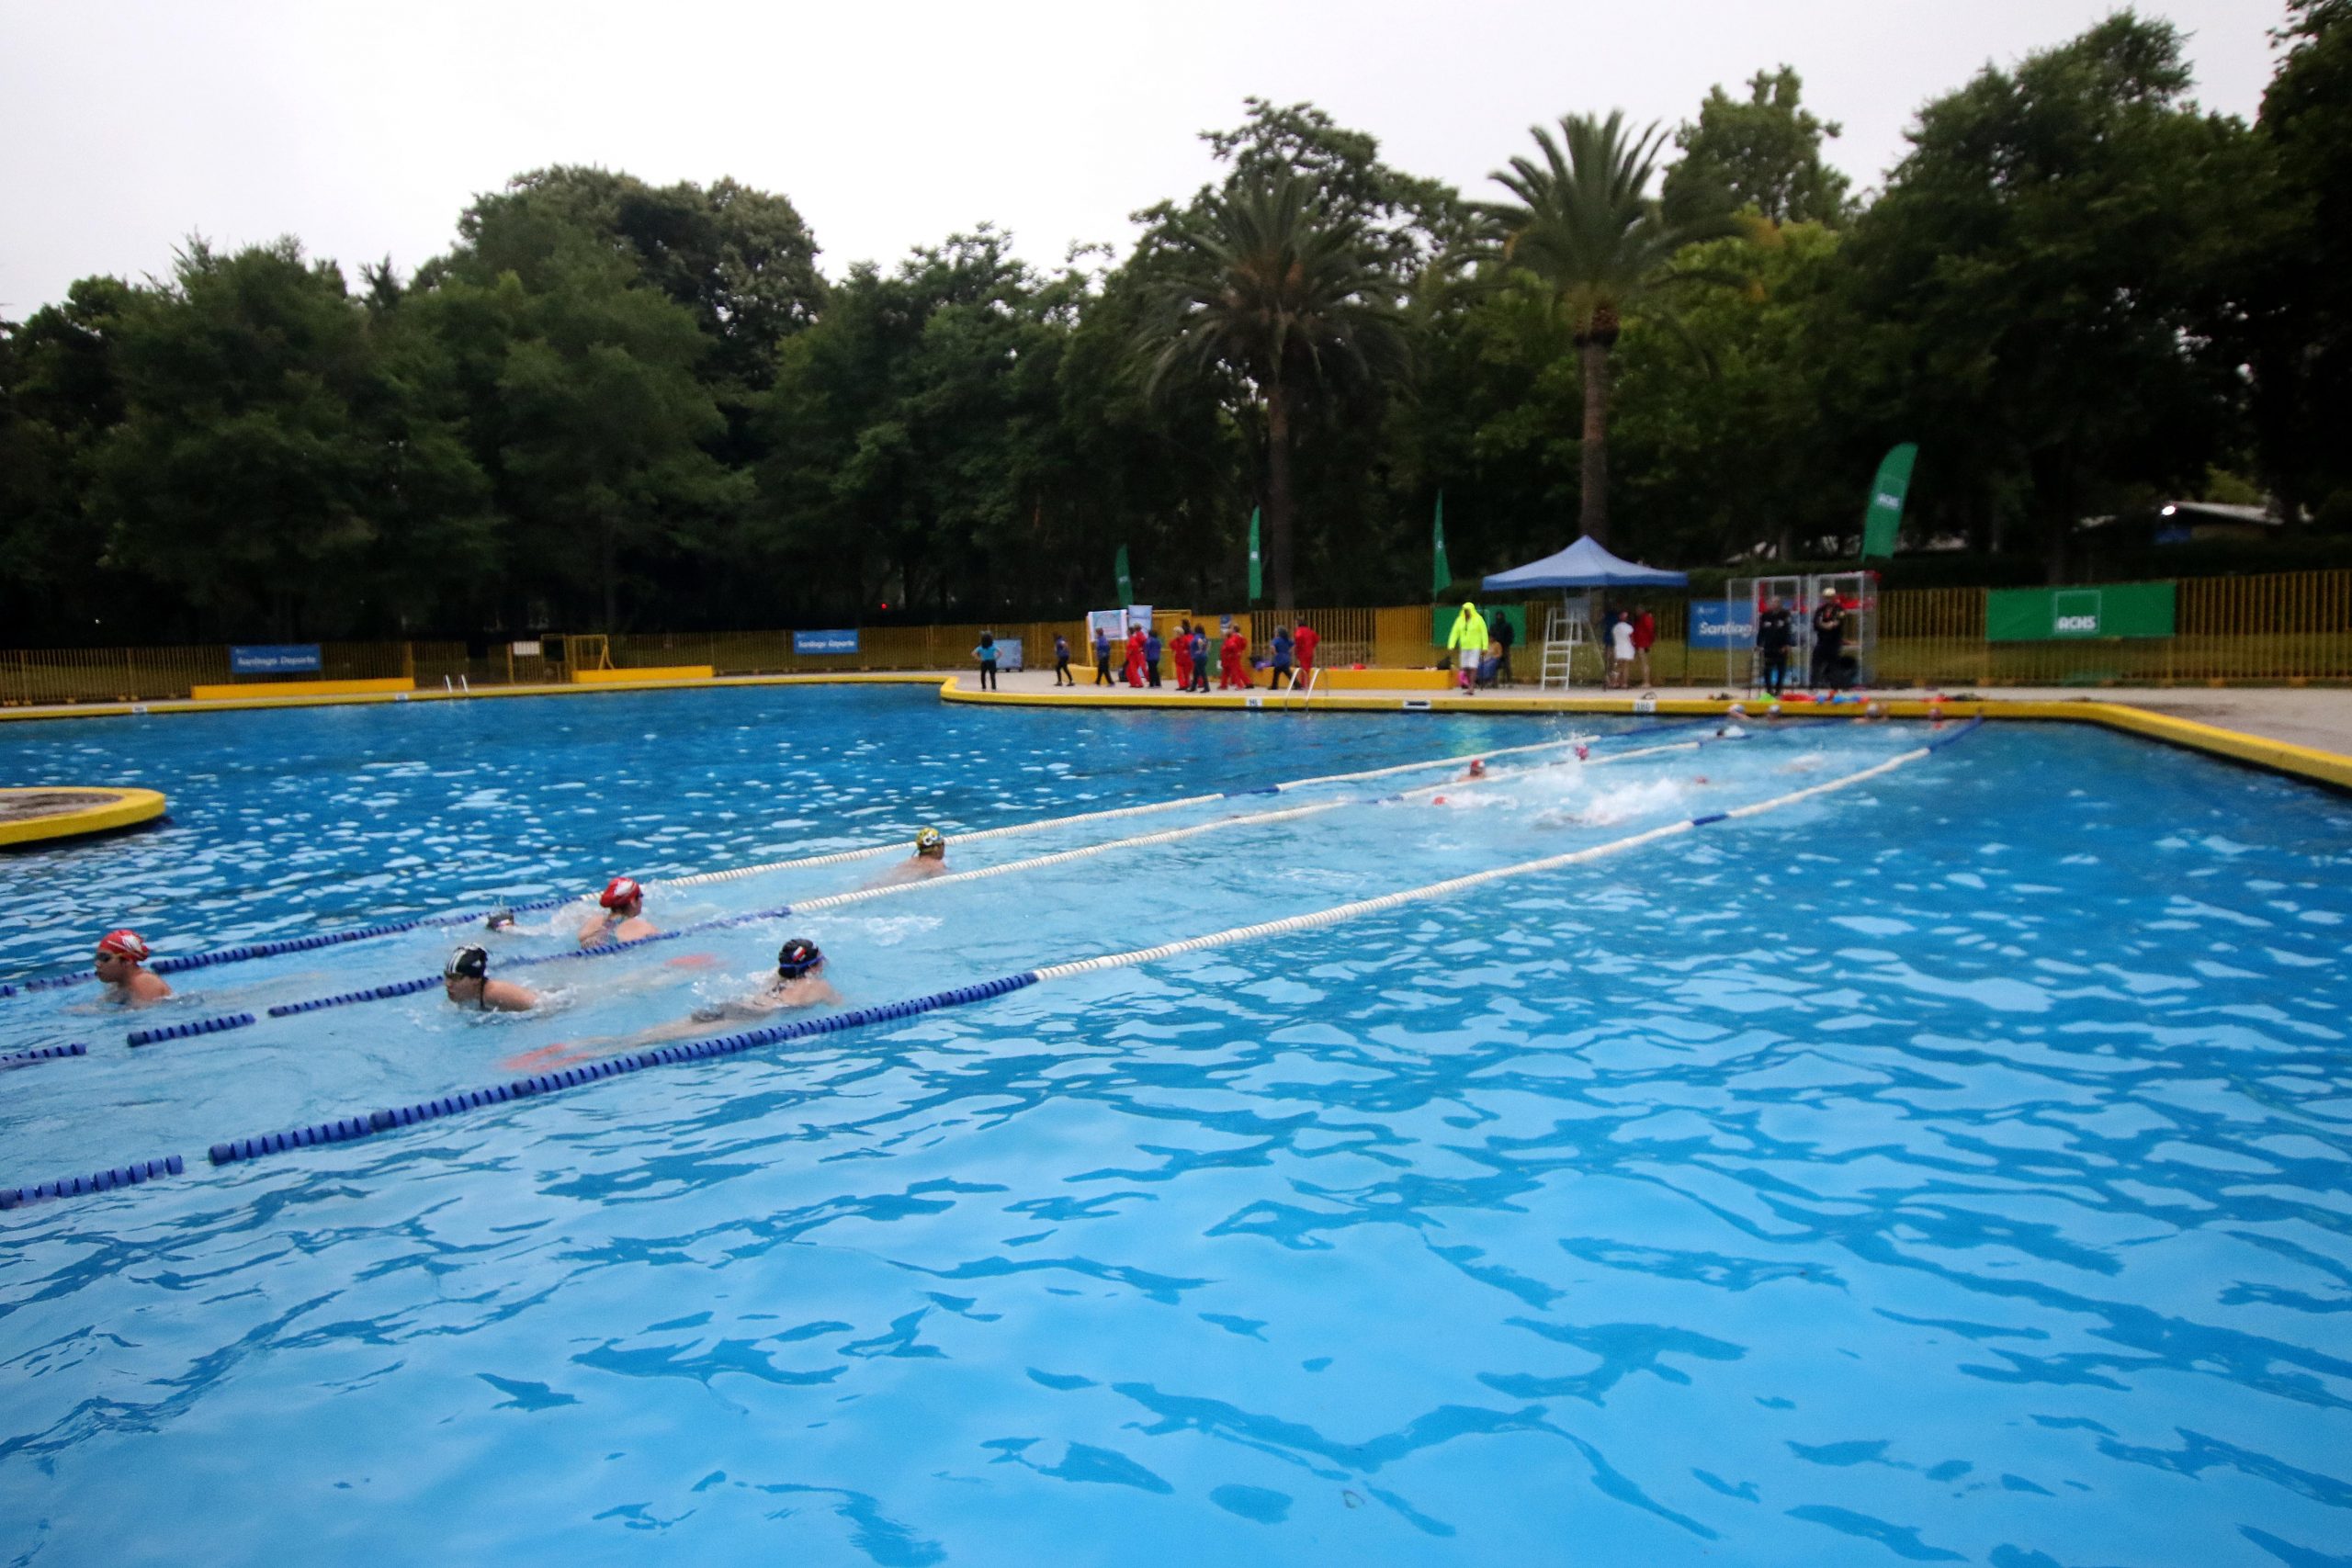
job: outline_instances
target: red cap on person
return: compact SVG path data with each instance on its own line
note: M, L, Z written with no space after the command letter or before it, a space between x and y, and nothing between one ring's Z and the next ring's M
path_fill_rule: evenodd
M125 928L109 931L96 943L96 953L110 953L142 963L151 955L148 946L139 933Z
M616 908L642 897L642 890L638 881L625 876L612 878L599 897L599 904L607 908Z

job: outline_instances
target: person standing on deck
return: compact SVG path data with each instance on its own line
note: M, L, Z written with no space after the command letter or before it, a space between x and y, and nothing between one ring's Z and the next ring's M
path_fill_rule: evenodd
M1163 640L1155 627L1148 632L1144 647L1146 670L1148 686L1158 689L1161 684L1161 671L1160 663L1164 649Z
M1219 690L1250 689L1254 682L1243 666L1249 641L1237 626L1227 632L1222 642Z
M996 690L999 669L999 656L991 632L983 632L973 652L978 665L981 690L986 691Z
M1143 685L1144 632L1140 626L1130 626L1125 648L1125 661L1124 673L1125 683L1131 688L1139 688Z
M1278 624L1271 641L1269 690L1276 690L1292 683L1293 645L1289 630Z
M1293 638L1295 660L1295 685L1312 688L1316 652L1319 640L1319 634L1302 617L1297 621Z
M1630 683L1635 650L1634 635L1630 615L1621 609L1610 627L1611 668L1608 684L1620 689L1627 687Z
M1192 691L1206 694L1211 689L1209 683L1210 649L1204 623L1194 627L1191 641L1193 681Z
M1112 674L1113 648L1106 630L1099 626L1095 630L1093 649L1097 670L1096 685L1114 685Z
M1169 640L1168 649L1173 668L1176 690L1182 692L1190 690L1193 660L1192 649L1192 627L1189 620L1182 620L1177 633Z
M1055 638L1056 675L1055 686L1075 685L1075 680L1070 669L1070 650L1065 636L1057 633Z
M1813 687L1836 689L1843 685L1842 644L1845 628L1845 609L1833 591L1826 594L1812 618L1814 644L1809 682Z
M1475 683L1478 663L1490 639L1487 626L1472 601L1464 601L1445 645L1454 660L1458 685L1463 690L1471 690Z
M1636 607L1632 623L1633 643L1641 671L1643 687L1647 688L1655 685L1650 653L1656 639L1656 622L1654 615L1645 604Z
M1756 645L1759 656L1761 682L1766 694L1775 698L1780 695L1786 680L1788 655L1793 641L1792 619L1781 598L1772 596L1758 615Z
M1491 635L1493 643L1498 649L1497 682L1503 685L1514 683L1510 661L1510 652L1517 640L1517 629L1510 615L1498 613L1493 622Z

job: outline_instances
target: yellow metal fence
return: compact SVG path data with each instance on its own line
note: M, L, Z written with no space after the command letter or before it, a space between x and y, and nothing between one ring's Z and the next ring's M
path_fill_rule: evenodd
M1883 592L1878 601L1878 682L1883 685L1983 686L2352 680L2352 570L2179 581L2174 637L1986 643L1984 589L1906 590ZM789 630L614 635L611 661L620 668L709 664L719 674L968 669L980 634L1019 639L1029 669L1049 668L1055 634L1068 637L1079 669L1091 663L1082 620L863 627L856 655L797 655ZM266 691L268 677L233 677L226 645L0 651L0 705L184 698L195 684L248 683ZM413 677L421 688L562 681L561 663L514 656L504 643L476 658L458 641L323 643L318 680ZM1299 616L1319 633L1323 664L1423 667L1435 661L1430 605L1306 609ZM1720 685L1726 673L1723 654L1687 648L1687 600L1655 594L1645 599L1658 621L1651 671L1658 683ZM1259 650L1272 629L1269 615L1241 618ZM1521 680L1532 679L1540 655L1524 646L1514 656ZM1530 643L1544 636L1542 605L1530 606ZM1164 632L1193 612L1170 610L1157 616Z

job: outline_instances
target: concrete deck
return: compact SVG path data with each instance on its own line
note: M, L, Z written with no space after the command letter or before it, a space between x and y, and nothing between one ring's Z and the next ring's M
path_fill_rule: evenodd
M2064 688L1999 687L1972 694L1990 710L2023 705L2082 704L2131 706L2288 743L2352 756L2352 688L2283 687ZM1727 692L1723 686L1659 687L1642 694L1580 686L1565 692L1521 684L1472 694L1443 694L1440 711L1498 711L1628 712L1638 696L1649 695L1663 705L1719 701ZM1092 687L1091 668L1076 688L1055 688L1050 671L1011 671L999 677L1003 696L1125 705L1140 695L1212 705L1242 705L1242 694L1182 696L1170 687L1134 694L1127 687ZM1383 708L1396 708L1402 701L1441 696L1429 692L1368 690L1312 696L1306 704L1310 709L1343 705L1348 699L1367 699ZM1867 698L1924 703L1931 694L1926 689L1870 691ZM1255 691L1263 707L1298 706L1287 692ZM940 673L956 678L956 694L977 694L977 677L967 670ZM1727 694L1755 705L1757 698L1736 692Z

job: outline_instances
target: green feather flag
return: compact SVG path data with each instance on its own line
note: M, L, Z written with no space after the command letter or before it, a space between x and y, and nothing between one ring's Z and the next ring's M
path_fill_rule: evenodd
M1249 599L1254 604L1262 595L1261 555L1260 535L1261 509L1253 507L1250 522L1249 549Z
M1889 450L1873 481L1864 520L1861 559L1893 557L1917 450L1916 444L1905 443Z
M1444 532L1442 493L1442 490L1437 498L1433 535L1433 574L1432 599L1445 598L1453 580L1448 560Z
M1122 545L1117 549L1114 567L1120 605L1124 606L1135 603L1131 579L1127 547Z

